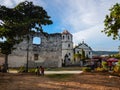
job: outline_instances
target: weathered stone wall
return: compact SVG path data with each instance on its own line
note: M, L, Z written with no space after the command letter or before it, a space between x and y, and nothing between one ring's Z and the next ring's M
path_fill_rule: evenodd
M29 67L34 67L42 65L42 66L47 67L61 67L61 63L62 51L62 43L61 34L57 33L58 34L45 34L45 35L40 33L37 33L30 35L29 48ZM27 50L28 44L26 39L24 39L24 41L14 47L17 47L17 49L13 51L11 55L9 57L9 65L10 67L14 67L25 66L26 64L27 54ZM41 41L41 43L39 44L33 44L33 38L36 37L40 37ZM37 54L38 54L38 60L34 60L34 55Z
M0 65L3 65L4 63L4 57L0 56Z
M53 67L61 67L61 65L58 65L61 63L62 49L61 34L51 34L46 37L41 37L41 42L40 46L38 45L32 45L32 50L33 48L32 53L32 55L37 54L39 54L39 60L35 61L35 63L40 63L40 62L44 65L42 66ZM33 61L33 56L32 59Z
M18 67L25 66L26 62L26 57L24 56L17 56L19 55L15 56L17 55L13 56L14 55L10 56L9 55L8 62L8 67Z

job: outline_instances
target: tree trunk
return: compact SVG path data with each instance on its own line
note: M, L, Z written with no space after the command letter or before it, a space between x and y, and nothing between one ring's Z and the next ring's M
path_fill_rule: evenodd
M4 72L7 72L8 68L8 56L9 55L5 54L5 58L4 67Z
M28 42L27 51L27 57L26 64L26 68L25 72L28 72L28 67L29 55L29 40L30 38L28 34L27 39L27 44Z
M26 67L26 72L28 72L28 65L29 53L29 45L27 48L27 56Z

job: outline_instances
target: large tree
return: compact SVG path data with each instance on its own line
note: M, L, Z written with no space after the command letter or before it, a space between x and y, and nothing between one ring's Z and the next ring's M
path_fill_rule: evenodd
M13 8L9 8L5 6L1 6L0 4L0 38L5 38L5 41L4 42L0 42L0 45L1 51L4 55L5 53L5 71L7 70L8 64L8 56L11 52L13 48L13 47L15 44L20 42L24 36L28 36L32 31L33 33L32 28L33 28L37 30L37 31L41 31L43 33L42 25L47 25L52 24L52 21L50 20L50 16L47 15L47 13L42 7L34 5L32 2L24 1L26 2L22 2L18 4L18 5Z
M118 39L119 38L120 40L120 32L119 34L120 28L120 4L116 3L113 7L109 9L110 13L109 15L106 15L106 17L104 21L104 25L105 27L103 31L101 32L103 32L108 36L113 36L113 39Z

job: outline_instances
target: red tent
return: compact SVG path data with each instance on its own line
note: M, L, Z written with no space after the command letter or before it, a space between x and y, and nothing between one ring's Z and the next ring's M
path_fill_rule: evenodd
M115 58L109 58L108 60L107 58L107 62L117 62L119 60Z

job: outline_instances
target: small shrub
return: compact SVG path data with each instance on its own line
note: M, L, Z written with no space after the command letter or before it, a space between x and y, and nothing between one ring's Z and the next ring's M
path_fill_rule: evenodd
M108 70L107 62L103 61L102 63L102 67L104 70Z
M18 71L20 73L25 72L25 67L23 66L22 65Z
M114 69L115 72L120 72L120 67L119 66L115 66Z
M115 72L120 73L120 59L116 65L115 64L114 70Z
M102 68L98 67L97 69L96 67L96 71L101 71L99 72L105 71L104 68Z
M29 69L28 72L33 73L35 73L35 69L33 68L31 69Z
M83 66L82 71L86 72L90 72L91 70L91 68L89 67L84 67Z

